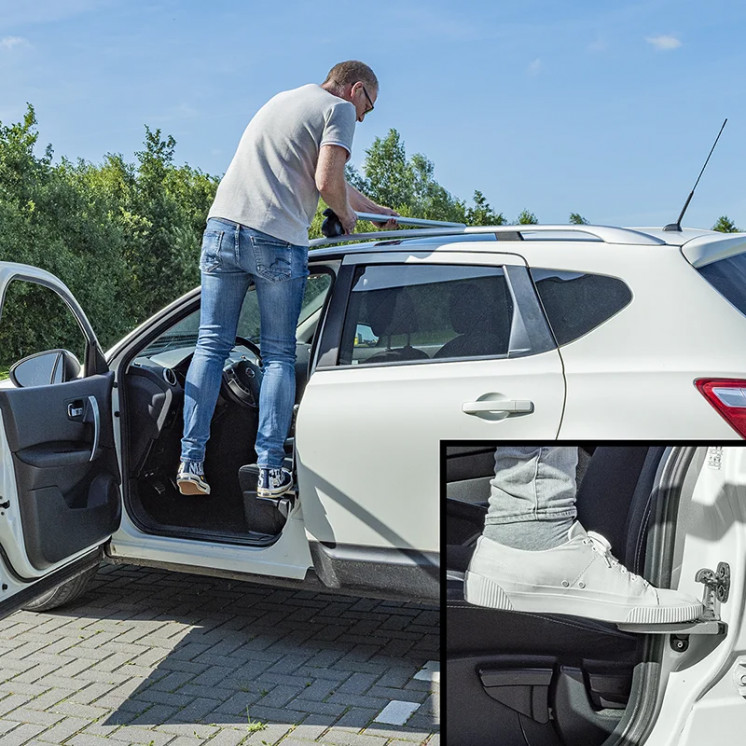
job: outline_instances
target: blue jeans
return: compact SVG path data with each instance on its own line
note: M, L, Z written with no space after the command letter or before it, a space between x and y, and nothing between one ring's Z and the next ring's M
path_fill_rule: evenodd
M574 520L577 514L575 505L576 487L577 448L558 446L499 446L495 453L495 476L491 483L488 513L485 520L486 525L567 519Z
M289 431L295 398L296 329L308 273L308 247L292 245L261 232L225 219L210 218L204 232L200 264L202 281L200 326L197 346L186 378L184 410L184 432L181 456L182 461L203 461L212 418L220 386L224 362L234 345L241 308L250 283L255 284L260 316L260 346L263 364L263 375L259 404L259 424L255 447L259 467L280 468L284 458L284 443Z

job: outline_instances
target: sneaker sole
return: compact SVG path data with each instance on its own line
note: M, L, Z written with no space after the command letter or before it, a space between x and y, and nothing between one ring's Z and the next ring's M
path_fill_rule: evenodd
M258 497L267 497L272 498L279 497L291 491L294 485L290 484L285 488L279 491L271 491L267 489L258 488L256 493Z
M210 489L209 485L202 485L194 480L186 478L177 478L177 485L182 495L210 495Z
M587 596L530 592L508 592L493 580L477 573L466 572L464 584L464 597L467 602L474 605L503 610L580 616L614 623L649 624L679 623L696 619L704 611L701 603L684 604L679 606L644 607L595 601Z

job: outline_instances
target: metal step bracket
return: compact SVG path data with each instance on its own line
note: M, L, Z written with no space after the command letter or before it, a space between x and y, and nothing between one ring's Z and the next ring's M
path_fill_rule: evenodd
M698 571L695 576L695 580L704 584L702 603L705 609L698 619L686 622L669 624L628 624L620 623L616 626L623 631L645 634L673 634L672 645L677 652L684 652L688 646L687 635L725 635L727 631L727 624L721 621L719 612L720 604L727 601L730 588L730 566L724 562L720 562L716 571L704 568Z

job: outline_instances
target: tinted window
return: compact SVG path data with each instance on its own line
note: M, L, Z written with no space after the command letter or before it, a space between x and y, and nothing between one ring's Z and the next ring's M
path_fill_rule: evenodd
M701 275L722 295L729 301L742 313L746 315L746 254L739 254L709 264L698 269Z
M340 349L339 364L346 365L439 361L447 359L507 355L512 317L512 304L503 271L499 268L443 265L374 265L357 269L346 316Z
M532 269L531 274L547 316L550 325L559 345L566 344L580 337L601 324L615 314L630 302L632 295L625 283L616 278L598 275L539 269Z

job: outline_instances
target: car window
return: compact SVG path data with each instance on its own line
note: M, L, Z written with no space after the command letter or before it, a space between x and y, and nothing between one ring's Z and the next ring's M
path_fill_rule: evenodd
M513 307L502 268L476 266L403 264L399 265L372 265L358 268L354 278L343 329L338 365L358 365L435 362L451 359L504 356L508 352Z
M616 278L600 275L533 268L531 275L558 345L564 345L582 336L601 324L626 306L632 298L632 293L624 282Z
M14 279L9 284L4 298L0 320L0 379L8 377L8 370L12 364L30 355L51 350L67 350L80 361L85 360L86 339L72 311L59 294L51 288L25 279ZM43 324L38 323L39 318L45 319Z
M742 313L746 316L746 252L719 260L698 268L699 273L722 295L729 301Z
M140 356L150 356L164 352L183 348L187 352L196 346L199 328L200 314L199 309L182 319L152 341ZM327 273L318 273L310 276L307 280L299 320L299 327L322 307L333 278ZM247 293L241 311L237 331L237 335L259 344L259 312L255 289L252 285Z

